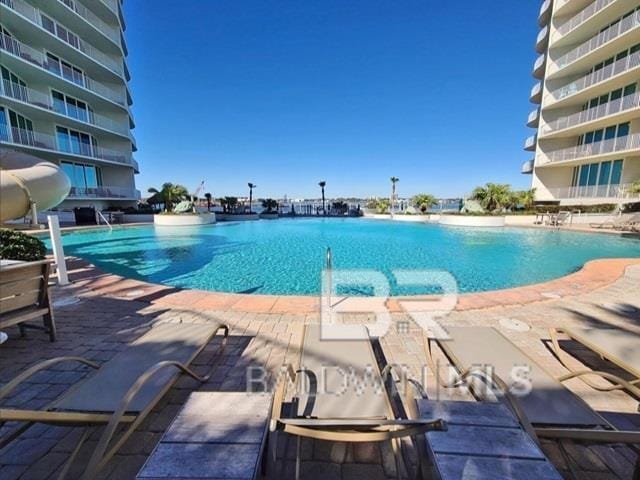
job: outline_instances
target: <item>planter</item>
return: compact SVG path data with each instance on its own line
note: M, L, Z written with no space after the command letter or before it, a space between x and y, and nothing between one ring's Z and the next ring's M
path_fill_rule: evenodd
M216 217L215 213L205 213L203 214L166 214L154 215L153 218L154 224L158 226L193 226L213 224L216 223Z
M455 215L440 215L438 223L442 225L451 226L483 227L505 227L505 216L477 216Z
M277 219L279 218L279 214L277 213L262 213L258 216L262 219L265 219L270 220Z

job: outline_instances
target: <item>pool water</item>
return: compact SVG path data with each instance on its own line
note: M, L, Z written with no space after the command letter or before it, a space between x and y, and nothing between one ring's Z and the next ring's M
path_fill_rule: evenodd
M64 234L63 239L65 254L85 258L106 271L128 277L172 286L226 292L267 294L314 295L320 293L321 271L325 264L327 246L332 248L334 269L366 269L382 273L388 280L392 296L438 292L434 287L399 286L393 272L397 270L432 269L449 271L455 278L460 292L486 291L542 282L566 275L579 269L590 259L640 257L640 240L606 235L524 228L481 229L361 219L281 219L226 223L197 227L161 227L147 226ZM367 285L348 287L343 293L359 295L372 294Z

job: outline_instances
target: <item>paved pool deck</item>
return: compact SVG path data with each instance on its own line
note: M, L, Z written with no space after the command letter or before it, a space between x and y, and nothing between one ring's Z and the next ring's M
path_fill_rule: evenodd
M263 366L274 375L283 363L297 363L302 325L319 321L319 300L312 297L237 295L175 289L110 275L83 261L69 260L71 286L52 288L59 340L51 344L41 332L31 331L21 339L16 328L7 329L10 339L0 347L0 386L34 363L62 355L78 355L104 363L158 322L194 322L221 321L231 326L230 343L215 374L204 386L182 377L99 476L116 480L132 480L192 390L245 391L246 371L249 366ZM542 284L501 291L462 295L454 311L441 321L443 325L494 326L556 376L567 372L546 347L550 326L613 326L640 334L640 258L592 261L573 275ZM385 444L346 444L304 441L302 447L303 479L393 479L395 468L390 447ZM80 433L77 428L36 425L0 452L0 479L55 479ZM586 446L567 441L560 444L545 441L542 448L566 478L594 479L630 479L637 457L634 451L623 446ZM425 379L430 398L446 395L437 389L431 372L424 370L425 360L420 330L402 310L397 298L386 302L394 324L379 343L387 361L407 366L413 376ZM73 365L61 365L38 374L3 403L6 407L39 408L51 402L87 374L87 369ZM598 392L577 379L565 384L619 427L640 429L639 401L620 391ZM570 345L575 364L620 374L615 368L579 346ZM284 440L278 450L284 478L292 478L295 442ZM202 374L215 356L215 341L196 359L195 369ZM347 321L370 322L366 301L362 301L362 313L350 315ZM85 462L98 439L96 432L80 453L80 463ZM472 399L465 390L445 394L457 399ZM525 331L509 327L515 323L531 327ZM408 447L409 460L414 453Z

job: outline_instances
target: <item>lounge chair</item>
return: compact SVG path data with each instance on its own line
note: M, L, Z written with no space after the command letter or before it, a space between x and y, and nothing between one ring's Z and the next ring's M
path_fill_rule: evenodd
M263 468L267 478L280 478L276 469L278 435L282 432L296 436L298 440L298 451L296 464L296 477L300 476L300 437L331 441L354 442L377 442L424 434L428 431L446 429L444 421L425 418L412 420L396 418L383 379L387 371L380 372L365 326L353 326L364 336L363 340L321 340L319 325L309 325L304 327L299 370L287 364L273 395L257 392L194 392L138 475L139 479L166 477L173 478L202 478L208 472L216 472L217 478L257 478ZM290 380L296 382L296 392L291 407L293 414L285 418L282 414L287 386ZM341 390L343 380L353 381ZM401 461L396 454L397 464Z
M514 411L523 424L530 424L534 433L540 438L565 439L595 443L620 443L632 445L640 444L640 431L622 431L617 429L601 415L596 412L583 400L572 392L495 329L486 327L446 327L449 338L445 339L427 338L427 354L430 359L430 364L434 364L431 354L431 342L435 341L461 375L472 378L474 371L485 373L488 365L491 369L494 383L490 391L504 393L509 398ZM510 395L506 383L513 381L512 376L515 366L527 368L531 388L529 394L518 396ZM471 391L480 399L487 399L487 392L476 382L470 382ZM636 466L636 475L640 466L640 461Z
M558 227L563 226L571 219L572 213L568 211L561 211L556 214L550 215L545 225Z
M93 368L97 371L74 386L60 398L41 410L0 408L0 426L6 422L25 422L0 440L0 450L35 423L87 427L106 426L81 478L85 480L93 479L99 471L119 449L171 387L182 372L199 381L204 382L210 375L199 376L188 367L219 331L223 334L221 349L225 346L228 333L228 327L216 323L192 324L166 323L157 325L107 362L101 366L79 357L59 357L42 362L28 369L0 389L0 401L37 372L62 362L75 361ZM86 428L58 478L64 478L83 444L93 429ZM118 438L114 439L115 431L122 426L128 426Z
M397 472L402 468L397 439L422 435L427 432L446 430L446 424L440 419L427 418L415 419L397 418L391 403L386 380L389 370L387 366L381 373L370 340L331 340L321 338L321 329L319 325L307 325L303 334L303 343L298 371L289 373L297 385L291 406L291 416L282 417L283 400L286 392L287 382L281 382L274 398L271 423L270 462L275 460L276 435L281 431L297 437L298 445L296 463L296 477L300 472L300 438L305 437L321 440L349 442L372 442L391 441L396 455ZM360 325L349 325L354 331L359 329L361 337L368 339L368 333L365 327Z
M552 346L557 358L571 373L561 378L561 381L578 376L591 387L598 390L605 391L624 389L640 399L640 335L628 331L612 328L593 328L563 327L550 329L550 335ZM589 370L574 371L568 364L565 352L561 349L558 337L562 334L583 345L603 358L611 362L634 377L633 379L627 381L610 374L604 375L600 372L593 372ZM589 374L603 376L614 385L606 387L595 384L588 379Z
M51 263L50 259L41 261L14 263L0 266L0 329L15 325L19 327L22 336L27 328L41 329L48 333L51 341L55 341L56 335L56 328L48 290L48 286ZM27 322L42 317L43 323L42 327L26 323Z
M591 223L589 224L591 228L600 229L605 229L603 228L620 230L631 229L635 226L640 224L640 213L627 218L619 217L618 219L611 221L596 223Z

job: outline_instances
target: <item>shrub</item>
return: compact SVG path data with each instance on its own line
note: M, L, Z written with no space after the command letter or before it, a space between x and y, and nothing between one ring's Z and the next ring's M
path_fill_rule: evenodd
M631 213L640 212L640 202L633 202L635 203L630 203L623 205L622 209L623 213Z
M618 205L615 204L596 204L592 205L537 205L536 210L541 213L557 213L560 211L579 211L583 213L609 213L614 211Z
M3 259L27 261L35 261L45 259L46 248L43 242L37 238L13 230L5 229L0 229L0 258Z

